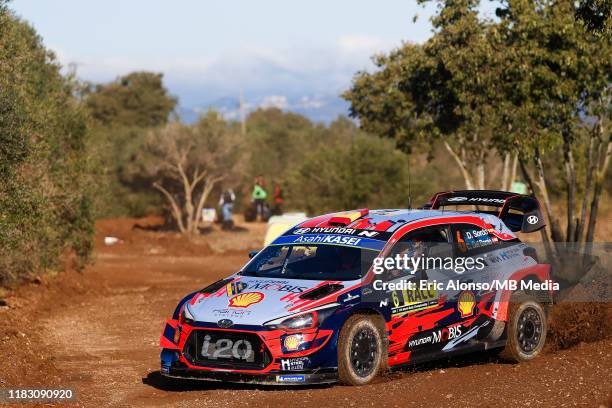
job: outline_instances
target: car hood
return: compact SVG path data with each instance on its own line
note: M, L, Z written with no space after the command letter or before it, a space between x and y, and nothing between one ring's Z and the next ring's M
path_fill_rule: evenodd
M195 321L216 323L223 319L231 319L233 324L260 325L276 318L293 314L303 310L318 299L308 300L300 299L301 295L316 288L331 284L341 283L345 288L356 282L347 282L267 278L236 276L234 280L215 292L210 294L199 293L186 304Z

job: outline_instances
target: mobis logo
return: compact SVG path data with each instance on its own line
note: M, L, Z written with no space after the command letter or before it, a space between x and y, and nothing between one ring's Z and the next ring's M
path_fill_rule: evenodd
M411 340L407 343L409 348L430 344L436 344L448 341L459 337L462 333L462 327L459 325L456 326L443 328L443 329L434 331L427 335L426 336Z

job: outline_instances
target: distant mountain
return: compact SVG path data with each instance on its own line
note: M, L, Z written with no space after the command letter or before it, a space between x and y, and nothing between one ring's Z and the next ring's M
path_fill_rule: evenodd
M247 113L259 108L275 107L283 110L297 113L306 117L315 122L329 123L335 119L340 115L348 115L349 104L339 97L334 95L328 96L313 96L291 97L283 95L263 95L257 97L245 100L245 108ZM214 109L221 113L227 120L238 120L240 117L240 105L238 97L223 97L194 106L178 106L178 113L182 121L186 123L191 123L195 122L200 114L205 112L209 109Z

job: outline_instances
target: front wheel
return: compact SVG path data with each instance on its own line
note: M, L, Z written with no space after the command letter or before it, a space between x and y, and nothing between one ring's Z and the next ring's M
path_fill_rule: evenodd
M384 324L381 319L367 315L354 315L347 320L340 333L338 343L338 371L340 383L348 385L363 385L368 383L379 374L385 365L386 357L386 349L383 337Z
M531 297L523 293L517 293L512 296L508 309L507 336L507 343L500 355L504 359L513 362L522 362L532 360L540 354L544 346L547 332L547 320L545 311L541 304Z

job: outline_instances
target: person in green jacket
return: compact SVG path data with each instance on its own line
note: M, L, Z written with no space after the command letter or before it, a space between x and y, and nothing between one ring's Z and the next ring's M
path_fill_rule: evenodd
M261 221L264 221L265 217L265 204L267 197L267 193L264 187L264 184L262 176L258 176L255 178L255 182L252 194L252 199L256 209L256 213L260 218Z

